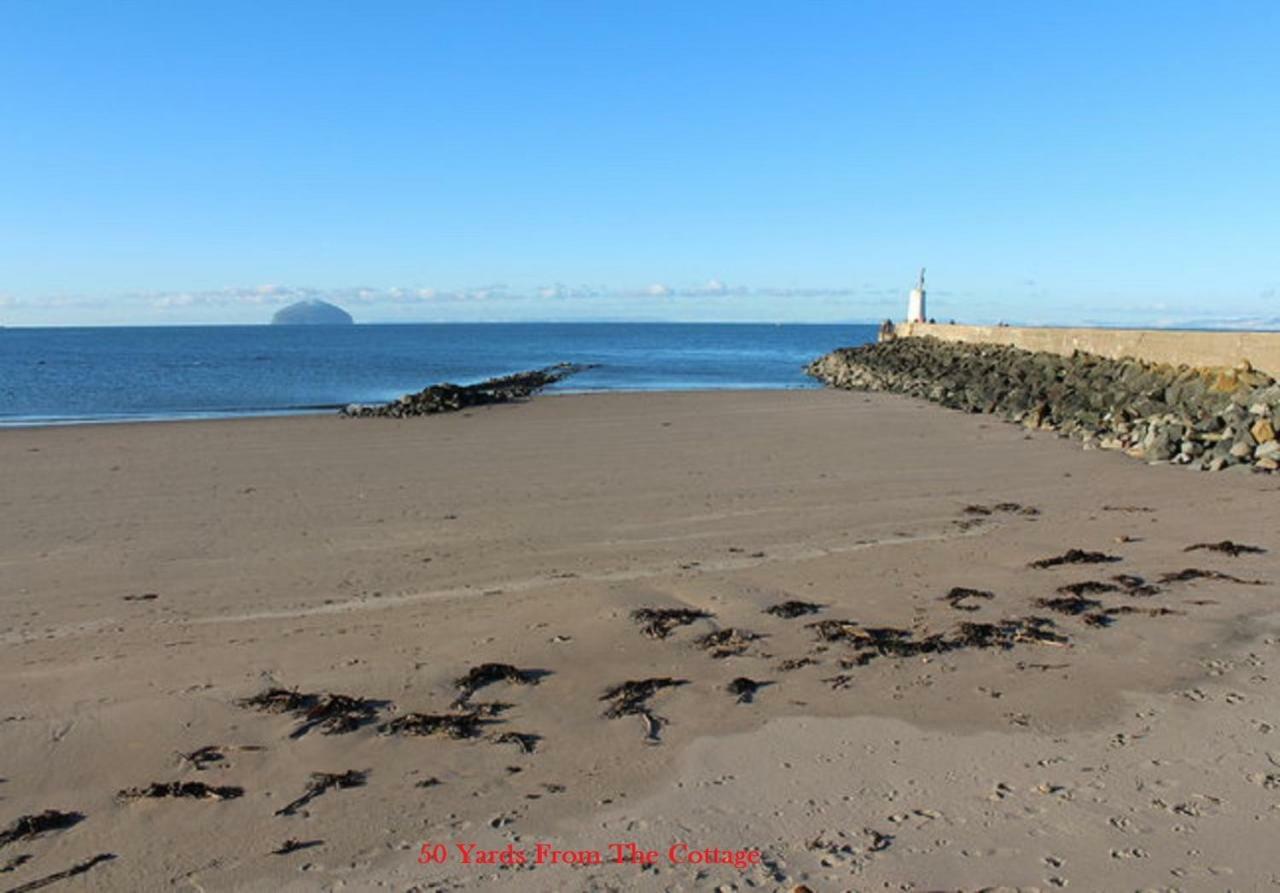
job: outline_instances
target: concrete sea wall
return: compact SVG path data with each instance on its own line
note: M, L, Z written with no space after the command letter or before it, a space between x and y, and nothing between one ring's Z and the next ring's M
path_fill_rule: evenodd
M1047 328L955 325L920 323L900 323L893 328L897 337L931 336L944 341L1007 345L1027 350L1067 356L1080 351L1111 359L1133 358L1151 363L1200 367L1233 367L1244 361L1275 378L1280 378L1280 332L1211 332L1176 330L1080 328Z

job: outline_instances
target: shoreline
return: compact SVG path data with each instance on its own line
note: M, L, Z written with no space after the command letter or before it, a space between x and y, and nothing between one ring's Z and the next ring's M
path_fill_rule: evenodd
M620 388L782 387L806 384L803 364L839 344L864 342L875 336L872 326L637 325L461 325L455 326L236 327L232 329L116 329L32 332L10 345L0 358L0 377L8 387L0 426L23 422L95 420L106 416L125 423L141 416L232 416L308 408L386 403L441 382L472 384L568 360L592 368L565 384L585 390Z
M0 431L70 427L230 421L340 415L342 408L356 404L345 402L318 407L269 409L257 411L232 410L225 413L215 412L204 413L197 411L140 417L66 418L30 420L17 418L11 419L0 416ZM815 382L764 387L751 383L721 385L716 387L615 388L558 388L536 395L530 399L587 395L622 394L688 394L741 393L820 390L824 387L821 382Z
M673 842L763 853L760 867L711 866L709 880L790 891L907 884L1047 885L1054 876L1088 889L1159 872L1231 867L1238 882L1266 868L1233 842L1264 839L1277 818L1262 753L1278 750L1259 723L1280 708L1267 665L1280 657L1274 483L1264 478L1196 475L1076 447L1054 436L892 395L802 390L564 394L392 424L325 416L235 420L240 424L126 424L20 429L0 440L0 462L13 471L0 500L11 521L0 540L6 587L0 674L11 682L0 720L0 824L53 807L85 814L77 826L0 851L34 856L12 876L20 883L105 851L119 856L87 876L95 888L316 889L345 884L535 890L610 884L653 890L695 881L691 866L520 869L416 862L423 842L581 849L631 838L664 851ZM396 718L456 713L457 678L485 661L543 674L534 685L501 680L474 694L473 703L507 703L469 738L387 732ZM369 699L372 714L347 732L299 731L297 716L249 710L239 702L272 687ZM651 697L659 745L641 714L605 717L607 685L659 677L686 681ZM1004 648L962 644L957 629L1043 614L1064 642L1015 634ZM952 642L899 656L819 634L823 620L902 630L901 643ZM173 779L244 788L230 801L120 800L118 791ZM1118 588L1088 597L1125 612L1103 627L1039 604L1085 579ZM305 789L310 772L369 772L363 785L326 792L295 817L274 814ZM646 636L631 612L659 606L707 612L663 637ZM1036 569L1028 566L1073 546L1114 555L1113 563ZM1213 766L1177 754L1189 728L1212 728ZM1236 557L1184 548L1225 539L1268 549ZM1160 579L1190 566L1261 583ZM1177 821L1198 825L1197 858L1178 854ZM1109 580L1139 574L1160 591L1131 596ZM822 607L790 619L766 611L792 599ZM727 689L740 676L766 683L742 704ZM178 757L209 745L221 756L201 769ZM323 842L293 855L271 854L286 839ZM992 594L954 605L945 598L956 586ZM1170 810L1187 802L1213 820ZM1137 847L1152 858L1110 856Z

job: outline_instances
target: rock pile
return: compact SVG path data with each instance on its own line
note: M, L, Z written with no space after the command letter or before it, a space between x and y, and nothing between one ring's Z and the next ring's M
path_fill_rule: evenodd
M1163 365L1131 359L1114 360L1080 352L1065 356L998 345L948 342L929 337L912 337L835 351L814 361L805 371L833 387L908 394L967 412L996 414L1030 428L1049 430L1084 441L1085 447L1118 450L1152 463L1169 462L1210 470L1242 465L1269 472L1280 469L1280 383L1244 363L1233 369Z
M455 411L470 407L523 400L543 389L589 367L570 363L560 363L543 369L517 373L468 385L447 383L431 386L419 392L405 395L390 403L382 405L351 404L341 410L341 415L357 417L388 417L399 418Z

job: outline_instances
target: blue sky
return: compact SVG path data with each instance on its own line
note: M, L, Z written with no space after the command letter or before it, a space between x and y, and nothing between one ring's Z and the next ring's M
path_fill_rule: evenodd
M845 321L899 316L919 265L929 266L931 312L970 321L1166 323L1280 317L1280 2L730 2L132 2L0 0L0 324L155 324L265 321L278 305L301 296L331 297L361 320L610 319Z

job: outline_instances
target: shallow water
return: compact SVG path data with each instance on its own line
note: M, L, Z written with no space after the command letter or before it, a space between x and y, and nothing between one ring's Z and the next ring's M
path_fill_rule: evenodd
M609 324L522 324L427 324L290 327L259 326L0 329L0 425L240 416L320 411L354 402L379 402L444 381L463 383L564 361L597 365L555 387L558 391L800 388L817 386L801 370L805 363L830 349L874 341L875 325Z

